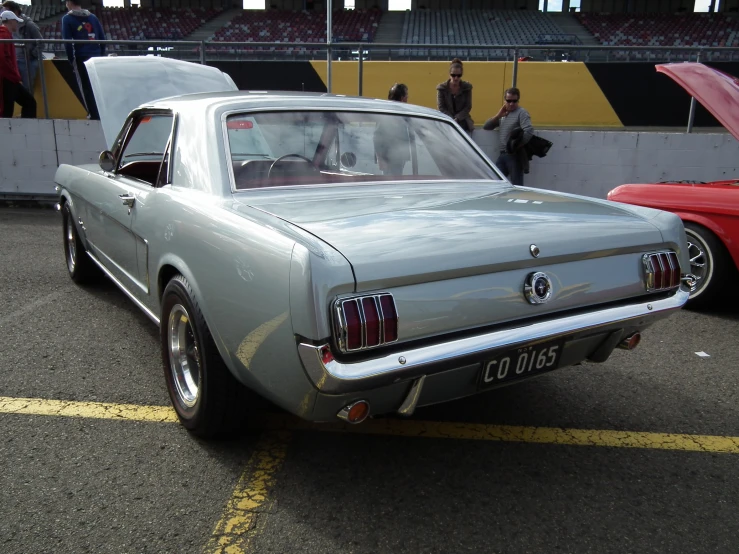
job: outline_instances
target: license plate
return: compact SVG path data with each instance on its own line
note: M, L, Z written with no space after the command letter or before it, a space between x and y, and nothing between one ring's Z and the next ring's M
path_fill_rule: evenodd
M537 374L556 369L559 365L564 342L560 340L540 343L535 345L520 347L501 354L495 358L483 364L480 382L480 388L495 386L502 383L524 378Z

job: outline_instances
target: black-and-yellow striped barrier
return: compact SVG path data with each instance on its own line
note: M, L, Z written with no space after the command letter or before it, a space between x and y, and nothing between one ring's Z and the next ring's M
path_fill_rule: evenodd
M620 63L550 62L529 61L518 63L517 85L521 92L521 105L528 109L537 128L622 128L626 126L684 126L687 122L690 99L687 93L671 80L655 71L653 62ZM324 60L309 61L284 61L208 62L229 74L241 89L305 91L326 92L327 66ZM409 86L411 103L436 108L436 85L447 78L449 63L441 61L364 61L363 65L362 91L364 97L387 98L388 89L397 81ZM70 64L65 60L46 60L44 64L49 114L45 114L40 79L37 75L34 93L38 104L38 116L59 119L83 119L86 115ZM464 78L474 84L472 118L479 125L496 113L502 104L504 90L512 84L513 62L471 61L465 63ZM355 61L337 61L332 63L332 93L357 95L359 88L359 63ZM696 113L695 126L719 126L718 122L700 105ZM724 62L711 65L739 77L739 62Z

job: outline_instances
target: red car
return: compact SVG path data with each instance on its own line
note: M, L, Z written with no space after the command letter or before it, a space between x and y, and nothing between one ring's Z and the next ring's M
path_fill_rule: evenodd
M670 211L681 217L687 234L691 264L690 272L696 276L696 285L686 306L701 308L731 299L736 300L728 283L739 279L739 179L703 183L689 182L672 182L653 184L624 184L610 191L606 197L610 200ZM674 63L655 66L657 71L668 75L685 89L712 113L738 141L739 139L739 79L699 63Z

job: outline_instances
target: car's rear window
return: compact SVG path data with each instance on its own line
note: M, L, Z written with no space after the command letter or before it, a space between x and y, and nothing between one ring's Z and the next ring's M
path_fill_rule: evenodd
M226 123L231 157L237 189L244 189L290 185L395 180L473 180L501 178L453 125L429 118L380 113L327 111L282 112L231 114Z

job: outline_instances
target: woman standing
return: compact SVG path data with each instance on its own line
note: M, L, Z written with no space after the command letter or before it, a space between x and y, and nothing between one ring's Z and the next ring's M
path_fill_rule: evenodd
M454 119L466 131L471 134L474 129L474 122L470 116L472 105L472 84L466 81L462 80L463 72L463 62L456 57L450 64L449 79L437 86L437 106L438 110Z

